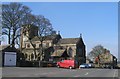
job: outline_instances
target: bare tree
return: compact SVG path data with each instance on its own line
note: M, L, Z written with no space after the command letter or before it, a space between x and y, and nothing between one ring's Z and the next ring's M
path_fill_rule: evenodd
M43 41L46 39L47 35L51 35L54 31L52 27L52 25L48 19L43 16L39 15L37 16L36 17L36 24L38 27L38 37L41 43L40 46L41 44L39 54L40 57L45 57L44 56L44 52ZM43 59L44 58L42 58L42 59Z
M2 38L3 38L2 35L2 5L0 3L0 44L1 46Z
M33 48L34 52L34 55L35 59L38 59L38 57L43 57L44 53L43 41L46 39L47 35L50 35L54 33L55 32L52 27L52 25L48 19L41 15L39 15L27 14L26 17L25 17L23 22L25 22L22 24L26 24L27 26L27 24L37 26L38 32L38 36L36 37L38 37L41 44L40 43L40 47L38 51L39 53L39 55L36 55L36 47L34 43L31 38L30 39L28 35L27 37L28 39ZM24 27L24 30L25 28L28 32L30 30L28 27Z
M41 51L40 54L43 55L43 47L42 42L45 40L46 36L52 34L54 32L55 32L52 27L52 25L48 19L43 16L39 15L37 16L33 14L31 14L31 10L26 6L21 5L23 4L15 3L12 3L8 4L3 4L2 7L2 23L3 27L2 30L2 34L7 35L8 37L8 43L12 45L14 48L16 43L17 44L19 45L20 43L19 44L21 33L20 34L21 28L22 27L20 26L29 24L37 26L39 31L38 35L39 35L38 37L41 43L41 49L40 47ZM28 37L30 36L27 36L29 41L34 49L34 54L36 59L36 48L34 44L31 40L32 39ZM29 30L31 29L26 29Z
M26 15L27 14L31 12L31 10L26 6L21 5L23 4L15 3L11 3L9 4L3 4L2 7L2 27L3 25L2 32L3 34L8 36L8 43L12 45L14 48L15 46L15 42L18 42L19 39L17 38L20 37L20 30L23 23L22 19L23 21L23 19Z

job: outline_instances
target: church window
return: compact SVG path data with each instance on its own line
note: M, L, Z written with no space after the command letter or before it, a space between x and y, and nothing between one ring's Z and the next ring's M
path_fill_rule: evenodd
M71 47L70 47L68 51L69 56L72 57L73 51Z
M78 56L82 56L82 49L80 47L78 50Z
M46 43L43 43L43 47L46 47Z
M46 46L49 47L49 43L46 43Z
M27 58L27 54L25 52L24 57Z
M32 53L31 55L31 59L33 59L34 58L34 54Z
M30 48L30 44L27 44L27 48Z
M24 34L26 37L26 32Z
M39 44L39 47L41 47L41 44Z
M63 49L62 45L61 47L60 45L60 49Z
M34 47L36 47L36 44L33 44Z

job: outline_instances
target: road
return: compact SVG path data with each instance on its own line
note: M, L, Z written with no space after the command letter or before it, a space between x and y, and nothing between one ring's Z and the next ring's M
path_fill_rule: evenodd
M96 77L97 79L101 77L105 77L105 79L108 77L108 79L115 79L115 77L118 77L118 70L116 69L70 69L58 68L54 67L48 68L31 68L33 67L29 68L15 67L4 67L2 70L2 74L3 78L6 77L10 77L12 78L10 79L14 79L11 77L39 77L43 78L54 77L54 78L57 77L66 77L64 78L69 77L71 79L70 77L75 78L81 77L82 79L84 78L88 78L90 79L90 77Z

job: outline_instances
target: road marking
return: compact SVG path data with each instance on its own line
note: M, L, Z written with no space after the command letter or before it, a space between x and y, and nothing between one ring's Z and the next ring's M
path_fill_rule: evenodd
M78 71L76 70L68 70L71 71Z
M87 73L84 75L88 75L88 71Z
M73 76L76 77L80 77L80 75L75 75L77 76ZM84 75L88 75L88 72L84 74Z
M80 77L80 75L75 75L77 76L73 76L76 77Z
M37 74L33 74L37 76L38 75L46 75L50 73L51 72L47 73L43 73L39 74L40 73Z
M50 73L42 73L42 75L45 75Z
M58 72L58 71L53 72L55 73L51 72L38 74L34 74L37 75L53 75L58 74L64 72L65 73L66 72L75 71L77 70L68 70L62 69Z

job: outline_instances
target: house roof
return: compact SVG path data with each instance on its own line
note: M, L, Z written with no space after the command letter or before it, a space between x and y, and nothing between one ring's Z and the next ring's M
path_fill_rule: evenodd
M67 50L66 50L62 53L61 57L69 57L68 52L67 54Z
M9 46L11 45L0 45L0 50L2 50L8 47Z
M56 34L52 35L45 36L42 38L45 38L45 40L53 40L54 39L59 35ZM32 39L30 40L32 41L39 41L40 37L36 36Z
M62 38L64 39L59 39L61 40L57 43L60 44L76 44L79 40L79 38Z
M20 51L14 47L12 47L9 45L0 45L0 50L3 52L14 52L19 53Z
M67 53L66 49L60 49L54 52L53 53L51 56L55 56L64 57L69 57L68 53Z
M66 49L64 49L60 50L54 51L52 55L50 56L61 56L65 50Z

